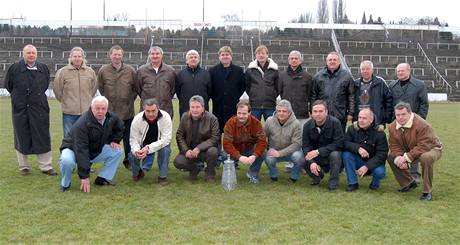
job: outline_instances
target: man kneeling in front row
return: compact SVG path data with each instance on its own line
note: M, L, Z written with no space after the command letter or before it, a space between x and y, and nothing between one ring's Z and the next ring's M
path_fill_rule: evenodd
M170 115L166 111L160 110L158 100L154 99L147 99L143 101L143 111L137 114L132 121L130 132L130 137L131 153L129 157L134 181L138 181L144 177L144 171L149 171L152 167L153 162L156 152L158 152L157 160L159 171L158 184L163 185L169 184L167 183L168 165L171 151L170 146L172 131L172 123Z
M69 190L71 183L71 178L72 172L77 165L78 169L78 174L80 178L80 189L85 192L90 192L90 170L93 163L104 161L103 166L94 182L97 185L113 185L111 181L115 175L120 161L123 156L123 151L119 143L123 139L124 126L123 122L112 113L108 111L108 100L103 96L98 96L92 99L90 110L86 111L75 123L68 134L63 140L61 147L60 165L61 177L61 191L64 192Z
M358 121L349 127L345 136L344 145L344 151L342 154L342 159L346 170L348 185L345 191L355 191L359 186L357 176L363 177L365 175L372 173L373 178L369 186L370 190L377 190L380 185L380 180L386 175L385 164L388 152L388 146L386 137L382 127L381 129L374 125L374 113L368 108L364 108L359 112Z

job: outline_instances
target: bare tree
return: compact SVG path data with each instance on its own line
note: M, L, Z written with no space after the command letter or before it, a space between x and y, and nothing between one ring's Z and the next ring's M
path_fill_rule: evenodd
M337 0L333 0L332 3L332 13L333 23L341 23L339 22L338 11L338 5Z
M363 12L363 14L361 24L366 24L367 23L366 16L365 12Z
M338 23L347 23L344 20L346 19L344 18L346 14L345 11L345 4L343 0L339 0L339 2L337 7L337 11L338 17L337 15L338 21Z
M327 0L318 0L317 18L317 22L320 23L328 23L329 21L329 13L328 7Z
M313 23L313 15L309 12L304 13L306 14L302 14L297 18L295 18L288 22L293 23Z

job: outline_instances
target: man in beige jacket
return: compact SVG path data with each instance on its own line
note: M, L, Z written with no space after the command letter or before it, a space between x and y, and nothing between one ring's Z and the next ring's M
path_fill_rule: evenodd
M56 99L61 102L64 137L68 134L72 126L84 112L90 108L91 101L97 90L97 79L94 70L86 65L85 53L83 49L79 47L74 47L71 51L69 57L69 64L57 71L53 86L53 89Z

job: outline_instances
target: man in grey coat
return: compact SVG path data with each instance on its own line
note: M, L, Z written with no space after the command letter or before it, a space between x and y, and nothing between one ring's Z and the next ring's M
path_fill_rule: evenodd
M32 45L26 45L23 49L23 59L11 66L8 70L5 79L5 87L11 95L12 118L14 131L14 140L20 173L23 177L30 174L30 167L28 163L28 155L32 154L36 154L39 167L43 174L54 176L58 174L52 169L52 156L51 152L49 107L46 94L50 80L50 74L48 68L45 64L37 62L37 49Z
M268 139L268 150L265 157L265 161L269 170L271 180L274 182L278 181L278 172L275 164L280 161L291 161L293 165L289 181L295 183L299 177L300 167L303 157L303 153L301 149L301 145L302 137L300 124L292 110L291 103L287 100L281 100L277 102L275 114L273 116L268 118L268 119L264 126L264 131Z
M428 118L427 117L429 105L428 102L427 91L424 82L411 76L411 68L409 64L405 63L400 63L396 68L396 73L398 79L390 83L389 87L393 97L393 105L395 105L402 101L410 104L413 113L414 112L424 119ZM420 183L421 175L419 168L419 162L411 164L410 170L410 174L414 177L417 183Z

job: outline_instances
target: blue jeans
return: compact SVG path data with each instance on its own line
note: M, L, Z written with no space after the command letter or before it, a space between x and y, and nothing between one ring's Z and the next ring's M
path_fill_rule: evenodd
M99 162L104 161L104 164L98 175L100 177L104 178L108 180L112 180L116 173L119 164L123 154L123 150L121 148L117 149L114 149L108 144L104 145L101 153L93 159L90 160L90 163L95 163ZM70 186L72 172L77 165L74 151L68 148L62 150L60 158L61 184L61 186L66 187Z
M358 179L357 177L356 170L363 166L364 162L358 154L356 154L346 151L345 150L342 154L342 158L345 168L347 176L347 180L349 185L358 183ZM382 163L382 164L372 170L372 176L373 176L371 184L372 185L379 188L380 180L386 176L386 172L384 163Z
M291 171L291 175L290 178L295 180L299 180L300 166L301 162L303 158L303 152L299 150L300 151L296 151L290 155L285 156L276 158L272 157L267 156L266 154L265 159L266 164L269 169L269 174L271 178L277 178L278 176L278 171L276 165L277 162L285 161L287 162L291 162L294 164Z
M79 119L81 115L72 115L64 113L62 114L63 130L63 137L65 138L70 131L71 128L75 122Z
M258 176L262 164L263 158L264 160L264 155L261 156L256 158L256 159L250 166L248 171L251 176ZM251 149L244 152L241 152L240 154L247 157L252 155L254 150L255 149Z
M251 115L252 115L258 119L260 121L261 121L263 115L265 122L268 118L268 117L272 116L275 111L275 109L268 109L256 108L252 108L251 111Z
M145 171L149 171L152 167L155 155L155 153L149 154L146 157L143 161L140 160L135 157L130 152L129 156L131 164L133 176L137 176L141 170ZM159 169L159 177L163 178L168 176L168 166L170 158L171 149L169 143L168 145L162 148L158 151L158 155L157 162ZM142 162L142 167L141 165Z

